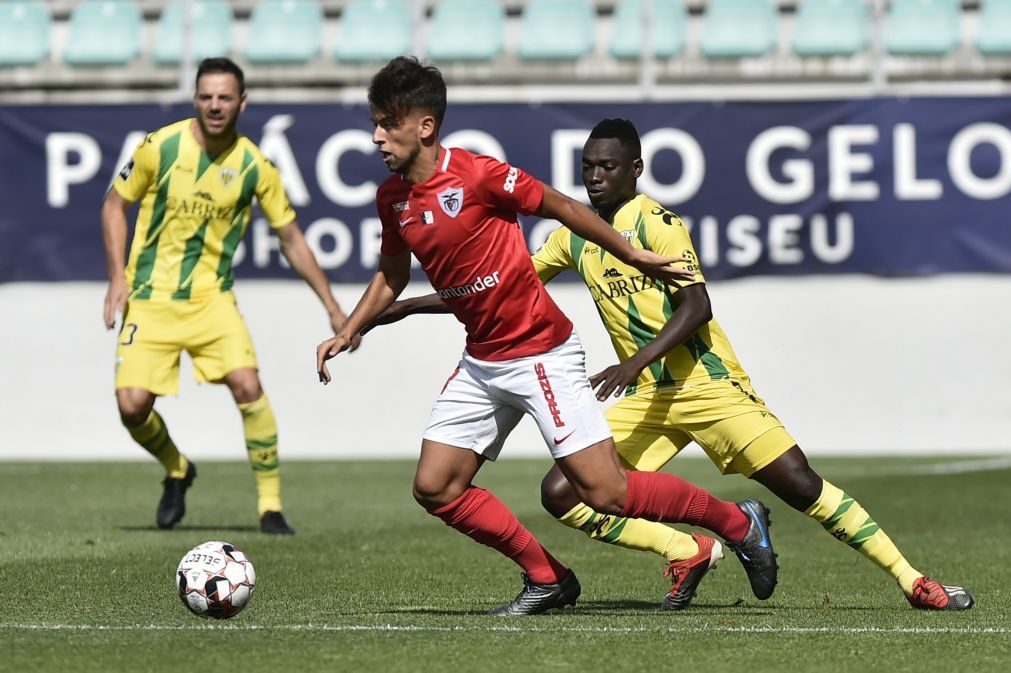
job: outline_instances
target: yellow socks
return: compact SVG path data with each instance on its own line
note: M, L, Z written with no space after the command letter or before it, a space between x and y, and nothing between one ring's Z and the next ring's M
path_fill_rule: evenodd
M907 596L912 594L913 582L923 574L912 568L894 544L857 501L824 479L822 492L818 500L804 513L820 523L830 535L852 547L895 579Z
M657 522L600 514L581 502L558 520L568 527L582 531L595 540L635 550L650 551L662 556L669 561L688 559L698 553L698 545L692 537L673 528Z
M242 416L246 444L249 460L254 473L258 494L258 511L260 515L267 511L281 511L280 486L280 473L277 446L277 428L275 418L267 397L264 395L253 402L237 404Z
M146 421L139 426L127 428L133 439L155 457L164 468L169 477L178 479L185 478L189 462L180 454L169 434L162 418L153 408Z

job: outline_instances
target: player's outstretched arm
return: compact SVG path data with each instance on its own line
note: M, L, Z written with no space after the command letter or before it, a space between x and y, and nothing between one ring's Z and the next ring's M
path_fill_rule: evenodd
M411 254L406 250L395 256L381 255L378 269L368 287L356 306L335 336L321 343L316 350L317 371L321 382L326 384L332 381L325 362L351 347L352 339L357 336L365 325L373 320L389 307L403 291L410 279Z
M536 215L558 220L569 229L580 236L599 245L625 263L635 267L648 276L670 282L694 280L694 274L687 270L674 267L678 263L688 261L682 258L670 258L659 255L651 251L633 247L616 231L587 207L545 184L543 200Z
M102 207L101 216L103 239L107 261L107 268L109 283L104 303L103 317L106 329L114 329L117 313L122 314L129 294L125 277L125 254L128 225L126 214L132 203L123 198L115 189L111 189L107 195Z
M704 283L698 283L681 289L677 292L678 306L655 339L638 351L626 361L610 367L590 377L591 386L597 390L597 398L602 401L612 394L616 397L620 397L628 386L636 380L644 369L654 362L659 360L672 349L688 340L697 330L712 319L711 302Z
M396 301L385 310L376 318L370 322L361 330L360 334L364 335L376 327L382 325L392 324L414 314L447 314L452 312L439 297L437 293L432 293L427 295Z
M293 221L277 231L280 240L282 253L295 271L313 290L322 302L328 313L331 326L335 333L339 331L347 317L334 297L328 280L306 242L297 221ZM351 344L349 350L354 351L360 345L360 337L356 335Z

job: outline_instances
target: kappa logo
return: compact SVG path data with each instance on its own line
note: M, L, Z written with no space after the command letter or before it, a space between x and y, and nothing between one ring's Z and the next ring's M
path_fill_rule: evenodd
M124 180L127 180L132 172L135 164L134 160L131 158L119 173L119 177Z
M614 267L610 267L605 270L602 275L605 278L614 278L621 277L622 274Z
M199 191L194 192L194 197L203 199L209 201L213 201L213 197L207 192Z
M456 218L462 208L463 202L463 191L462 187L450 187L436 194L440 206L445 213L452 218Z
M224 186L228 186L233 179L235 178L237 174L235 170L230 168L224 168L224 167L220 169L220 178Z

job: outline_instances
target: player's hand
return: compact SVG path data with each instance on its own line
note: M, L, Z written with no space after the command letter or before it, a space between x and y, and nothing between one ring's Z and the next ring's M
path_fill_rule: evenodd
M377 326L391 324L399 321L411 315L410 304L408 300L398 300L393 303L378 316L368 323L360 332L361 335L365 335Z
M109 331L115 327L117 314L121 315L125 308L128 295L127 285L124 278L117 278L116 280L110 281L104 301L104 324Z
M350 348L351 344L351 340L346 336L338 333L337 335L323 342L317 346L316 353L316 360L317 370L320 382L326 385L332 380L326 365L326 361L334 357L340 353Z
M335 334L339 334L348 317L338 308L329 313L331 326ZM361 338L360 334L356 334L351 337L349 352L354 352L360 346Z
M597 389L596 397L600 401L606 400L608 396L612 394L616 397L620 397L629 385L635 382L643 370L630 360L619 364L613 365L590 377L591 387Z
M674 265L692 261L685 258L679 257L675 258L665 257L652 251L636 248L631 265L643 272L647 276L667 282L694 281L696 273L690 268L678 267Z

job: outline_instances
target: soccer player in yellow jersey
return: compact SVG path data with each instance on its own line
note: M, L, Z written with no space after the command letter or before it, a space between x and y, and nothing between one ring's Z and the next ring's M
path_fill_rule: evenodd
M118 311L123 314L116 355L116 394L121 420L133 438L159 461L166 472L156 518L158 528L173 528L185 514L185 494L197 474L195 465L179 452L154 404L157 396L177 393L180 355L185 349L191 357L199 380L227 385L241 413L248 456L257 482L260 528L265 533L287 535L295 533L282 516L276 421L261 384L253 345L233 294L232 258L249 222L254 196L280 240L282 253L323 302L335 331L346 318L332 294L329 283L306 243L284 191L278 171L253 142L236 131L237 120L246 103L243 72L225 57L204 60L198 68L194 101L197 116L164 127L146 136L115 180L101 211L109 280L103 315L107 329L113 329ZM124 261L129 207L140 202L128 263Z
M589 378L600 400L625 395L605 412L622 462L628 469L657 471L691 441L698 443L723 474L739 473L760 483L792 507L817 521L830 535L852 547L891 576L915 608L960 610L971 608L975 600L965 588L942 585L915 570L857 500L813 471L799 446L756 393L713 314L701 268L695 263L695 282L674 286L652 280L562 227L551 234L532 259L541 279L546 282L567 268L576 270L587 284L620 362ZM635 189L643 168L639 136L631 121L606 118L593 129L582 153L582 179L596 212L635 245L671 257L697 259L688 231L678 217ZM542 503L563 524L583 531L595 540L665 555L673 585L662 606L667 609L685 609L711 563L712 540L700 535L689 536L659 523L598 514L582 502L556 467L542 481ZM392 322L415 312L441 312L430 296L394 305L379 323Z

